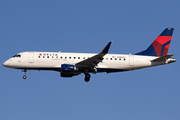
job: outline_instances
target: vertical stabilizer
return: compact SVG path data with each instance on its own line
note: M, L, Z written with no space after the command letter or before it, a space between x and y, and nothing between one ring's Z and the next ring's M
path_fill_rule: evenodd
M166 55L167 55L169 48L173 32L174 28L166 28L156 39L146 50L135 54L136 55L140 55L155 56L160 57Z

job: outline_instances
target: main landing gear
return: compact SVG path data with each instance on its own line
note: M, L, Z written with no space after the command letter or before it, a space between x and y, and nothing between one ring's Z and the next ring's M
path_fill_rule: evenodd
M85 79L83 79L87 82L89 82L91 75L89 73L85 73Z
M23 79L26 79L27 78L26 73L27 75L27 69L23 69L22 72L24 72L25 76L24 74Z

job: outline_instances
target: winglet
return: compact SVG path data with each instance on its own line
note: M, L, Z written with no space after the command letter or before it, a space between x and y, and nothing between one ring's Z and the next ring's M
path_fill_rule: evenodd
M107 54L109 50L110 46L112 42L113 41L109 42L106 46L101 52L103 54Z

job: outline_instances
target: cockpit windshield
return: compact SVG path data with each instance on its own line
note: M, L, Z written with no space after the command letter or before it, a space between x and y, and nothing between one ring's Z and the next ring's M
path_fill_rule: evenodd
M21 57L21 55L17 54L12 57Z

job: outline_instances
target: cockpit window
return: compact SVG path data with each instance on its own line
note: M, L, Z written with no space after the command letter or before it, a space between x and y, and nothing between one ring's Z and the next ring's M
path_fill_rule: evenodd
M12 56L14 57L21 57L21 55L17 55L19 54Z

